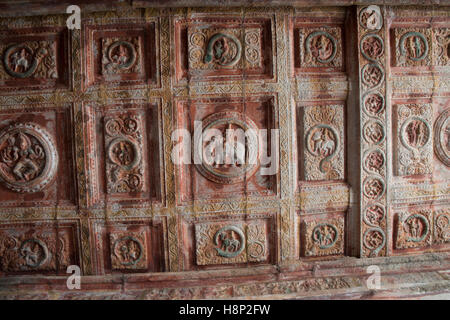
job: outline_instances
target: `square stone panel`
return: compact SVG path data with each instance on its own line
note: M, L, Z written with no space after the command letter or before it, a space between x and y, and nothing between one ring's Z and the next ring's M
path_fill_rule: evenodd
M272 45L271 22L270 18L249 18L244 20L237 18L189 19L176 21L177 65L177 81L186 78L197 81L241 79L242 75L249 79L271 78L273 71L273 58Z
M433 211L426 209L409 212L401 212L396 214L396 226L395 249L404 249L422 247L428 247L432 245L433 231Z
M161 177L162 163L161 146L158 115L158 103L152 104L136 104L112 105L102 108L96 108L96 125L98 129L95 142L99 147L96 153L98 172L99 197L100 203L103 201L127 203L161 203L163 194Z
M339 213L337 214L330 214L310 215L301 217L300 239L301 255L303 257L339 256L344 254L345 224L345 213Z
M143 84L155 84L157 80L155 24L153 23L144 24L133 24L98 26L86 26L84 30L85 37L86 53L85 60L86 86L105 84L109 86L134 85Z
M392 65L395 67L417 67L432 66L432 48L431 44L432 38L432 28L416 28L410 27L408 28L395 28L391 29L391 37L393 46L392 51Z
M164 245L164 237L163 233L165 220L152 220L154 221L142 220L113 221L107 222L98 220L92 222L92 234L95 239L95 251L96 271L99 275L115 271L144 272L157 272L165 270Z
M17 224L8 224L0 225L0 271L7 273L60 273L65 274L66 270L69 265L79 265L78 240L78 228L76 223L60 221L56 223L52 222L32 222Z
M201 200L234 198L248 196L273 196L277 194L278 182L278 159L270 143L273 139L277 139L276 134L269 129L277 129L278 123L274 110L274 97L268 96L251 96L244 98L209 98L187 101L178 101L176 105L177 111L177 123L178 129L186 130L187 137L178 140L174 145L174 152L181 155L184 163L176 164L178 202L182 203L195 199ZM234 158L227 153L227 133L230 128L243 134L250 129L261 135L249 135L245 141L245 146L234 153ZM263 142L264 138L268 146L268 155L273 155L272 161L274 170L269 172L264 172L262 168L269 168L269 164L265 164L261 154L263 149L258 143L251 144L253 140ZM202 145L199 141L201 132L214 132L216 137L206 135ZM267 137L262 136L260 129L267 129ZM246 152L239 159L239 150ZM214 155L211 162L206 155ZM232 141L228 145L233 145Z
M68 42L68 34L66 28L43 28L33 32L28 29L24 30L10 30L0 32L0 50L1 54L0 71L0 91L33 90L41 90L59 88L63 88L68 86L70 73L67 67L69 65L67 60Z
M57 107L49 105L38 107L30 107L18 110L5 110L0 112L0 206L10 207L29 206L37 207L59 205L71 206L75 205L75 186L72 160L72 144L69 106L61 106Z
M148 264L147 251L148 247L145 230L141 232L115 232L110 234L110 241L111 263L113 270L132 269L130 270L141 269L145 269Z
M323 23L317 23L317 21L309 21L306 19L294 19L292 28L293 42L293 58L295 73L298 77L303 73L343 72L345 68L343 46L343 27L340 21L330 22L322 18Z

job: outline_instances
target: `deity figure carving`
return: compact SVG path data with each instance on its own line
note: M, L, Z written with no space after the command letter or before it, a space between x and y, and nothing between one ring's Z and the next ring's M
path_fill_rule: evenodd
M0 180L4 181L6 187L18 192L34 192L43 188L53 177L55 173L58 159L55 146L52 140L45 130L34 124L20 124L20 123L5 129L0 135Z

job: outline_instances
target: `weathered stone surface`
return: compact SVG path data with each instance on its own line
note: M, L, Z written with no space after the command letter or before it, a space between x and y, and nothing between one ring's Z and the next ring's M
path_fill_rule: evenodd
M47 1L23 1L23 11L5 3L0 4L0 215L0 298L99 299L252 298L398 298L448 294L448 252L450 248L450 169L449 8L439 1L404 1L399 5L389 1L352 1L209 1L141 1L79 2L82 10L81 30L68 30L65 1L51 7ZM81 267L83 291L67 293L63 274L68 265ZM371 292L366 286L367 268L371 264L382 267L384 289ZM232 155L220 152L231 145ZM230 136L230 129L243 133Z

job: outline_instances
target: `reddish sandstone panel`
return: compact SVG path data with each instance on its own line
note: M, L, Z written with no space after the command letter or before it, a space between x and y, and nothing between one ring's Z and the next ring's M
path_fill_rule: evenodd
M450 99L443 99L438 101L434 105L434 129L433 135L434 157L433 166L434 164L433 178L439 181L447 181L450 174Z
M188 78L195 81L222 80L241 79L243 75L248 79L270 79L273 74L273 61L271 23L270 18L249 18L243 19L239 17L226 18L220 17L180 19L175 22L175 38L177 49L176 55L177 61L176 69L177 73L177 80Z
M174 152L183 148L184 161L191 164L176 165L176 174L178 202L182 203L194 199L219 199L249 196L271 196L277 194L277 158L273 157L273 174L265 174L262 168L267 168L271 165L263 162L262 155L264 151L269 155L275 154L270 142L277 137L270 129L276 129L278 125L276 116L274 112L274 97L268 96L257 97L253 96L244 98L211 98L186 101L180 101L176 104L177 110L177 128L187 130L188 137L176 141ZM230 129L244 133L248 131L257 134L245 137L245 159L238 161L237 150L234 158L228 159L226 154L227 132ZM208 150L217 155L224 155L218 163L208 163L205 156L196 161L195 154L205 154ZM215 150L207 149L217 144L211 142L216 138L222 148ZM260 145L264 140L267 145L267 151ZM209 132L218 133L216 137L208 136ZM267 129L265 138L261 129ZM195 121L198 121L199 125L195 131ZM199 139L203 132L203 144ZM232 141L229 145L233 145Z
M424 27L416 27L412 25L409 27L395 27L390 30L391 36L391 44L392 48L391 63L395 70L408 68L417 71L423 70L432 65L432 53L431 49L432 29Z
M300 221L300 253L301 257L325 257L332 256L332 257L344 255L345 245L345 213L339 212L340 213L317 214L301 216Z
M429 103L416 103L400 104L394 105L394 112L393 116L394 124L393 132L394 142L394 171L397 176L409 176L431 174L432 170L433 149L432 144L432 127L431 127L433 111L433 106Z
M97 85L103 83L114 86L143 84L147 83L151 84L156 82L156 58L155 23L148 23L146 24L120 24L104 26L86 26L84 30L86 51L85 52L85 86Z
M75 192L72 159L72 144L69 107L49 107L29 108L25 110L4 110L0 114L0 205L14 207L25 206L73 205L75 200Z
M344 104L339 103L335 103L316 105L303 105L298 107L297 118L298 147L299 171L300 180L307 181L336 180L345 180L345 137Z
M195 269L197 270L220 266L246 264L265 264L272 263L275 256L274 222L272 214L252 214L245 217L237 215L225 214L213 217L199 217L193 218L186 216L184 220L182 228L185 264L188 269Z
M98 147L96 155L97 159L99 192L101 201L118 202L124 204L156 202L160 202L162 198L161 165L158 113L158 104L131 105L113 105L96 109L96 137L95 142Z
M294 66L295 74L300 75L305 73L320 73L325 74L331 72L341 72L345 71L343 44L343 30L342 21L335 18L318 18L313 21L309 18L295 18L292 24L293 47Z
M66 270L69 265L79 265L78 238L78 228L76 223L62 221L60 222L32 222L0 225L0 271L7 273L60 273L65 274Z
M93 236L95 240L95 261L96 265L95 269L98 274L110 273L115 271L126 272L157 272L165 270L163 227L164 222L160 221L145 221L141 220L135 221L130 220L128 221L116 221L112 222L98 221L93 221Z
M68 37L67 28L41 28L39 29L25 29L4 31L0 32L0 51L2 54L2 60L0 64L0 90L4 91L19 90L38 90L54 88L67 87L69 82L69 74L67 57Z
M450 213L448 209L444 207L434 206L423 208L413 207L410 209L405 209L396 213L394 219L394 254L403 254L417 252L436 251L448 249L448 244L450 241Z

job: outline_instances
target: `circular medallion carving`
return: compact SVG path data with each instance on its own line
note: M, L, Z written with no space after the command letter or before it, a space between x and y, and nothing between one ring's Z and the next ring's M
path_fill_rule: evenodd
M385 189L385 185L383 181L379 178L375 177L368 177L364 182L363 187L363 191L365 196L370 199L375 200L380 198L384 193Z
M384 154L381 150L377 149L370 149L365 152L363 159L363 165L365 170L369 172L376 173L380 174L383 170L385 162L385 158Z
M359 21L361 26L366 29L373 30L380 30L383 24L381 11L379 7L374 5L362 9L360 12L359 19Z
M429 141L431 137L431 129L427 123L422 119L415 117L413 117L404 122L401 129L401 140L404 146L410 149L420 149L424 147Z
M376 226L380 226L385 217L385 210L383 206L379 204L375 203L372 203L367 206L364 212L364 214L363 218L366 224L376 227Z
M20 254L25 261L26 265L31 268L37 268L44 264L47 260L49 256L48 248L45 243L38 239L32 238L34 239L29 239L24 241L21 245L19 250Z
M364 57L365 58L370 61L375 61L381 57L383 56L384 50L384 43L382 39L382 38L375 34L369 34L364 36L361 40L360 45L361 52Z
M384 76L384 72L379 65L375 64L367 64L362 68L361 72L362 82L369 87L372 88L376 87L382 83Z
M208 179L217 183L232 184L244 181L252 176L257 170L259 166L259 147L258 128L254 122L246 116L238 112L219 112L207 117L203 121L202 137L194 137L194 142L202 138L202 143L194 143L193 151L202 158L202 162L196 166L200 173ZM235 132L234 136L231 132Z
M434 138L435 152L438 157L445 165L450 167L450 107L440 114L435 123L434 132Z
M401 36L399 43L401 55L405 56L410 59L414 61L418 61L422 60L427 56L429 49L428 41L422 33L416 32L408 32Z
M233 66L238 62L241 57L242 48L239 40L235 36L221 33L217 33L211 37L207 45L204 60L206 64L212 62L224 67L229 67Z
M312 241L318 245L320 249L326 249L332 247L336 242L338 238L339 233L336 227L335 226L330 224L323 223L315 226L312 232Z
M215 248L220 256L230 258L235 257L242 253L245 248L245 236L242 230L235 226L226 226L217 231L214 237L214 244L218 247Z
M136 50L133 44L127 41L117 41L113 43L108 47L107 55L110 62L113 63L115 68L122 69L128 69L134 65L137 57Z
M3 61L5 69L11 76L19 78L26 78L31 76L36 70L39 64L40 60L48 54L47 50L44 48L38 48L35 54L31 48L24 44L18 44L8 47L5 51L3 57Z
M305 42L307 54L309 54L316 59L319 63L328 63L332 61L336 55L337 51L337 41L332 35L327 32L323 31L316 31L308 35Z
M366 248L370 250L372 250L372 254L376 254L378 252L384 247L386 242L386 238L383 230L375 227L376 228L371 228L366 230L363 236L363 243Z
M427 220L423 215L417 214L413 214L406 219L403 224L403 228L405 232L408 236L406 240L414 242L419 242L423 241L429 232L429 224Z
M107 154L110 161L123 168L126 170L131 170L137 166L140 162L141 155L138 147L135 142L128 138L123 137L119 137L111 141L111 142L108 146Z
M113 252L116 257L120 263L125 266L129 266L136 265L142 258L144 254L144 250L143 246L139 240L134 237L130 236L126 236L121 238L120 238L115 241L113 247Z
M58 157L55 145L53 141L46 131L37 125L29 123L21 123L9 127L0 132L0 179L8 189L18 192L36 192L44 188L54 177L58 164Z
M385 137L385 133L383 125L378 121L369 121L364 125L363 130L363 135L365 139L368 143L377 145L384 141Z
M380 93L376 92L372 92L364 95L363 100L364 110L368 116L375 116L379 115L384 112L385 108L385 103L384 98Z

